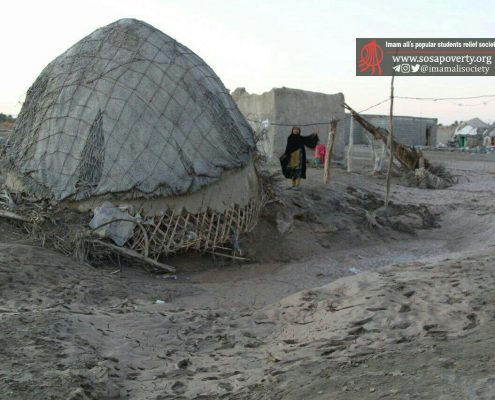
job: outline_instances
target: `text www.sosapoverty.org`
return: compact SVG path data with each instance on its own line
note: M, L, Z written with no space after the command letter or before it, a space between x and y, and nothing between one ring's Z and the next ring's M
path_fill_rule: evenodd
M401 71L404 72L437 73L459 73L467 72L488 74L492 66L492 56L490 55L477 56L467 55L393 55L392 58L393 62L397 65L398 70L409 64L403 64L406 63L415 64L416 69L412 66L412 71ZM418 65L418 63L425 63L427 64Z

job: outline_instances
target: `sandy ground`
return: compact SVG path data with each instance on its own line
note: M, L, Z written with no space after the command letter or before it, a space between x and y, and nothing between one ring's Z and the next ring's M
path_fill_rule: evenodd
M271 203L256 230L240 244L252 263L233 264L223 260L197 256L180 256L168 261L178 267L177 277L151 275L129 265L117 272L114 267L92 268L30 244L20 230L0 221L0 391L2 399L338 399L495 399L495 160L494 156L431 152L427 157L443 163L459 176L459 184L444 190L425 190L402 186L397 178L393 181L391 212L377 214L378 229L370 227L365 213L382 207L384 178L367 176L368 158L365 148L357 148L355 174L334 168L330 186L321 185L322 171L311 169L301 193L283 190L287 182L281 182L281 202Z

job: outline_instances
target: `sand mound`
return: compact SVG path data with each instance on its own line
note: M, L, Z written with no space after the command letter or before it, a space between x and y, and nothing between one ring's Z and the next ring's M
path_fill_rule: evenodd
M300 194L287 194L286 211L294 210L293 228L282 234L277 229L275 212L256 250L274 251L276 257L288 257L289 262L233 265L192 272L179 266L177 280L149 275L127 264L121 272L108 267L98 269L71 261L55 253L15 242L23 239L0 228L0 281L2 334L0 338L0 392L12 399L40 398L67 399L322 399L492 399L495 392L495 318L495 256L493 244L493 174L488 166L465 164L472 180L446 190L425 191L415 188L394 187L393 202L401 205L386 213L376 212L380 228L369 228L361 210L379 210L381 182L363 182L363 176L345 173L345 182L321 188L319 176L312 189L309 181ZM416 235L397 229L383 222L407 215L416 222ZM443 216L441 229L427 229L429 218L421 203Z

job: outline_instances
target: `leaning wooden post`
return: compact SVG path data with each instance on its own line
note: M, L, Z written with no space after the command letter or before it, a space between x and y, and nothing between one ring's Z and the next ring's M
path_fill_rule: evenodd
M337 124L337 120L333 119L330 124L330 131L328 136L327 147L325 156L324 171L324 184L328 184L330 177L331 159L333 151L333 147L335 142Z
M347 172L352 172L352 153L354 141L354 119L351 113L350 115L350 125L349 138L349 142L347 156Z

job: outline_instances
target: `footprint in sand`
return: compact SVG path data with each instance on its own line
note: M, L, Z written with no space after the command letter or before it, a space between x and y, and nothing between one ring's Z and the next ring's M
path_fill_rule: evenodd
M176 393L179 394L183 394L186 390L186 386L183 382L179 381L177 381L172 385L171 389Z
M466 330L474 329L478 324L478 319L476 314L475 313L471 313L466 316L469 322L461 329Z

